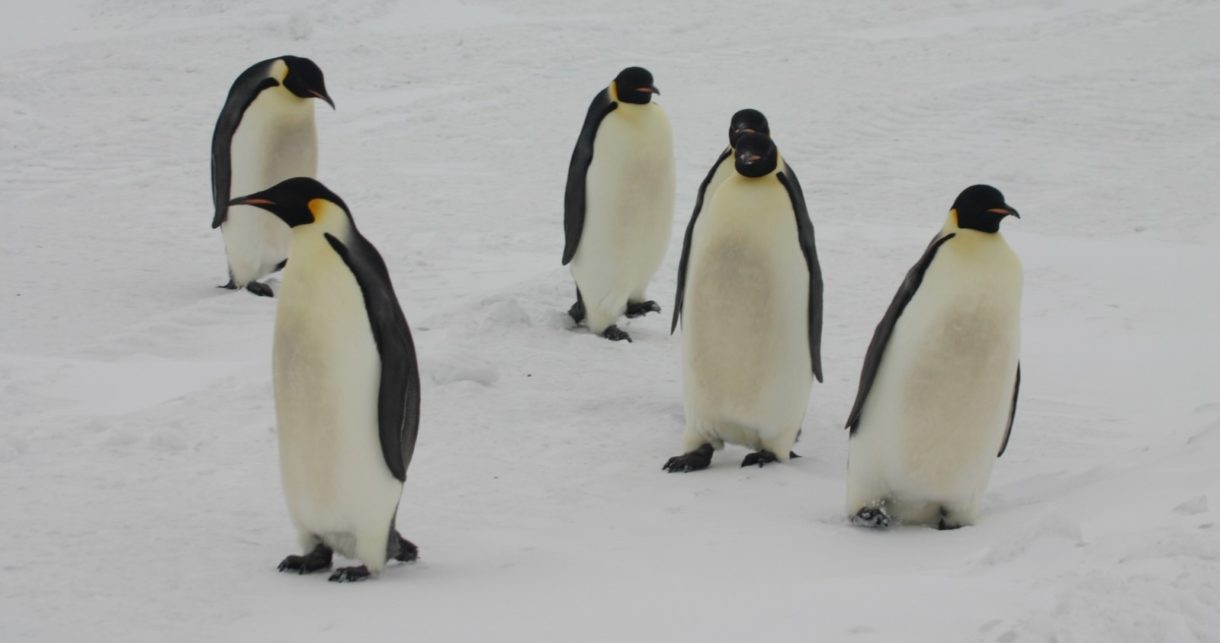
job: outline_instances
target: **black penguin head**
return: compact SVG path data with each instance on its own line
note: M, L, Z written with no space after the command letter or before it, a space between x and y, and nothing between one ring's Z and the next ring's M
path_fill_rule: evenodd
M641 67L628 67L620 72L613 82L617 96L619 101L634 104L645 104L649 103L653 94L660 94L659 90L653 85L653 77L649 71Z
M737 139L744 134L753 133L770 134L769 125L765 116L757 110L747 108L737 112L732 116L729 132L729 145L735 148Z
M999 190L988 185L975 185L967 188L959 194L952 207L956 214L959 228L976 230L988 233L998 233L1001 220L1006 216L1011 215L1019 218L1018 212L1006 203L1002 194Z
M277 216L291 227L296 227L312 224L322 216L326 202L335 204L350 216L350 211L341 198L315 179L306 177L298 177L286 180L268 189L231 200L228 205L246 205L255 206L266 210Z
M739 137L735 149L735 168L738 173L747 177L760 177L768 175L776 169L778 161L778 152L771 138L765 134L756 133L746 133Z
M319 67L310 59L296 56L285 56L281 58L289 68L287 74L283 81L283 86L297 96L303 98L319 98L328 103L333 109L335 106L325 87L323 74Z

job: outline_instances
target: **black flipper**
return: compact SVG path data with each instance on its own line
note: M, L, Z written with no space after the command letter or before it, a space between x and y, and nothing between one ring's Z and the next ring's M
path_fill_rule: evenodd
M354 274L362 292L372 331L381 359L381 375L378 406L379 432L384 459L394 477L403 482L414 451L418 428L420 396L420 386L415 349L407 321L396 298L385 263L376 249L352 225L349 247L330 234L324 236Z
M565 246L562 258L562 264L567 265L576 253L582 233L586 209L586 174L593 157L594 141L599 125L606 115L617 108L617 103L612 101L608 88L599 92L590 105L580 134L572 154L570 162L565 193L564 212Z
M691 243L696 222L702 208L706 190L719 167L732 153L732 147L726 147L712 166L699 187L694 208L685 232L678 273L673 316L671 323L671 335L675 332L679 321L684 299L684 286L688 265Z
M211 228L217 228L224 222L227 214L231 185L231 160L230 147L233 136L239 126L245 111L263 90L280 84L276 79L268 76L276 57L255 64L240 74L231 87L215 127L212 142L211 172L214 215Z
M886 312L876 328L865 357L857 395L846 426L853 435L860 421L860 415L877 373L890 337L896 322L917 291L927 270L941 245L956 236L954 232L941 237L934 238L918 261L908 272Z
M1018 361L1008 422L1003 442L996 457L1002 456L1006 449L1011 434L1016 411L1021 379L1020 363Z
M796 219L801 250L805 258L809 274L808 315L808 337L812 371L817 381L822 382L823 376L820 352L820 343L823 325L823 281L816 249L813 224L809 216L800 183L790 165L785 162L783 170L777 174L780 182L785 188L791 200Z

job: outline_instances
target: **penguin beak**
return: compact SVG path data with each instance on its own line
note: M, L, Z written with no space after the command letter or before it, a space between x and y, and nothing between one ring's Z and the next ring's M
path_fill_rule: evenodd
M988 209L987 212L998 215L998 216L1002 217L1010 215L1020 219L1019 213L1015 209L1005 205L1005 207Z
M647 93L651 94L660 95L660 91L654 86L645 87L639 88L636 90L642 93Z
M275 206L274 202L268 199L250 195L252 196L241 197L235 198L227 204L231 206L238 205L247 205L260 207L271 206Z
M315 90L310 90L310 93L314 96L324 101L330 105L332 109L336 109L333 100L327 95L323 93L319 92Z

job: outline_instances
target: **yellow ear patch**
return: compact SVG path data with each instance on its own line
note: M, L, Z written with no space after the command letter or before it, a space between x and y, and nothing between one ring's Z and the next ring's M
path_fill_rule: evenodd
M954 208L949 211L949 217L952 222L954 226L960 228L959 216L957 210Z
M610 83L609 88L610 99L614 102L619 102L619 99L617 87L617 80L615 80Z
M327 211L329 203L327 200L319 198L309 200L307 206L313 217L315 223L321 221L324 217Z

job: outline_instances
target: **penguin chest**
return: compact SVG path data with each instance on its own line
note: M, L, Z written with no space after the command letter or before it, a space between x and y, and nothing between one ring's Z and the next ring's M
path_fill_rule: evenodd
M985 482L1002 441L1011 404L1019 347L1019 312L1022 283L1019 262L999 237L990 240L954 239L941 247L914 298L894 328L892 357L889 350L883 359L893 360L892 381L884 383L892 389L890 421L902 430L898 437L903 468L917 478L931 482L967 477Z
M319 252L287 267L278 304L273 354L277 425L283 482L290 510L297 523L316 533L339 532L350 526L343 516L349 507L367 504L370 489L393 479L381 454L377 410L381 365L359 286L341 259L332 252Z
M246 110L230 144L232 173L230 198L264 189L289 178L316 175L317 145L313 103L293 96L280 86L262 91Z
M781 424L796 431L803 417L812 380L807 330L809 274L799 245L795 214L786 191L774 178L748 181L734 175L718 191L697 223L692 239L683 314L685 382L689 404L704 413L766 424Z
M622 105L603 119L595 138L593 156L586 178L586 210L580 245L574 260L581 265L612 265L646 282L659 265L668 242L672 224L674 192L674 160L670 125L663 111L655 105L641 106Z

